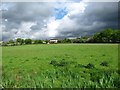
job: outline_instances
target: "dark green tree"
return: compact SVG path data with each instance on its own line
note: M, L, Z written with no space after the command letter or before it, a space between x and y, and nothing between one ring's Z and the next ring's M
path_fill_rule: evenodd
M14 41L13 40L9 40L10 45L11 44L14 44Z
M16 39L16 43L21 45L24 44L24 39L18 38Z
M30 39L25 39L25 44L32 44L32 40Z
M66 43L70 43L73 42L69 39L66 38L61 42Z
M93 37L93 41L96 42L112 42L112 36L114 31L111 29L107 29L99 33L96 33Z
M16 43L12 40L10 40L6 43L9 44L12 46L16 45L14 44Z
M114 32L111 36L112 40L111 38L112 42L120 42L120 30L118 30L114 31Z
M42 44L43 43L42 40L34 40L34 44Z

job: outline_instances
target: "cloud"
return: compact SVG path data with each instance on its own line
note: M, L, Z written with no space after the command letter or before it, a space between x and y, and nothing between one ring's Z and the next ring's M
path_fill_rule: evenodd
M91 35L99 31L100 30L107 28L113 28L113 29L117 28L118 22L118 10L117 3L104 2L103 4L103 2L99 3L98 2L94 3L92 2L88 2L90 3L82 3L81 7L78 9L76 11L76 7L78 8L76 5L75 9L73 4L73 6L71 10L71 12L70 10L67 16L62 19L60 24L58 28L59 28L59 31L62 37L65 36L69 35L75 37L87 35ZM94 9L93 7L94 5Z
M116 2L85 2L88 0L81 0L83 1L77 0L74 2L39 2L32 3L24 2L14 3L16 2L10 3L3 3L3 5L2 9L6 9L2 14L2 27L3 37L2 35L3 40L6 40L18 38L18 37L23 38L42 39L58 38L71 37L78 37L86 35L91 35L105 28L117 28L118 10L117 12L118 7Z
M35 33L33 32L36 31L41 30L41 29L43 26L45 22L44 21L48 19L52 16L53 16L54 7L52 3L43 3L45 2L39 3L25 3L19 2L21 3L5 3L4 7L6 6L8 10L2 12L2 21L3 25L5 25L3 29L3 40L4 38L6 39L16 38L20 36L22 36L24 35L21 35L26 33L24 36L28 36L28 34L25 32L28 30L26 29L32 30L31 33ZM16 33L12 33L13 35L8 37L8 38L5 35L4 32L10 33L14 31L12 30L16 30ZM27 23L37 23L33 25L30 25ZM21 25L22 27L24 22L24 27L21 28ZM30 28L25 28L28 27L28 24ZM23 37L21 38L25 38L25 37ZM17 36L16 34L17 32ZM14 37L15 36L17 37ZM29 37L26 37L27 38Z

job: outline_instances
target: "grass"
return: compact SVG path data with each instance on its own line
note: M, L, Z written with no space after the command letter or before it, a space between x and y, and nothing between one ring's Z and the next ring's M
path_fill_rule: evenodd
M2 75L2 47L0 47L0 89L2 86L2 77L1 79Z
M2 87L17 88L26 88L24 87L31 88L35 87L38 88L85 88L115 88L119 87L118 82L119 84L120 80L118 72L117 73L118 67L118 46L117 44L113 45L112 44L104 45L95 45L89 44L91 45L69 44L51 44L49 45L27 45L21 46L7 47L3 47L2 49L3 57L2 55L3 70L2 75L3 73L2 83Z

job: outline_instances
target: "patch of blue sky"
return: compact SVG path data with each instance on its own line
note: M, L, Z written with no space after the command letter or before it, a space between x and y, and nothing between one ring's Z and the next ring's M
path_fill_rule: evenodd
M83 0L81 0L69 0L73 2L79 2Z
M55 8L55 19L61 19L69 12L65 9L67 8Z

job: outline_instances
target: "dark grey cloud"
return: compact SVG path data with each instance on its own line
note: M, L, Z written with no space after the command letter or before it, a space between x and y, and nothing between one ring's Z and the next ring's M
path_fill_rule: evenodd
M81 8L83 8L84 10L84 7L81 7L73 5L73 3L65 3L63 2L59 4L53 3L41 2L37 3L28 3L22 2L20 3L4 3L8 10L4 11L2 14L2 23L3 29L2 27L3 35L2 37L4 41L5 40L13 39L18 37L25 38L44 39L46 39L53 38L48 35L48 34L57 31L57 33L54 37L58 38L73 37L78 37L86 35L91 35L103 29L107 28L111 28L116 29L118 25L118 3L116 2L87 2L83 4L88 5L85 7L84 13L81 13ZM55 13L54 9L57 8L67 8L65 9L69 11L67 13L61 20L51 19L55 17L54 15ZM57 23L59 24L49 24L53 22ZM58 25L57 28L55 28L56 26L54 25ZM74 13L70 15L69 14L69 13Z
M27 2L21 2L17 3L13 2L14 3L2 3L6 5L3 6L7 6L5 8L7 7L7 10L4 10L2 13L2 22L4 26L5 24L5 29L4 27L3 32L5 31L11 33L12 31L12 29L18 29L20 28L22 23L25 22L33 22L37 24L32 26L31 25L31 29L33 30L34 33L34 30L41 30L41 29L44 25L45 21L44 23L44 19L47 19L51 17L52 15L53 17L54 8L52 7L54 7L53 3L49 3L45 2L38 3L34 2L36 3L31 2L33 3ZM7 35L3 33L3 39L11 39L9 38L13 36L5 36ZM8 19L7 20L7 21L4 20ZM15 32L14 34L16 34Z
M7 18L8 20L13 21L14 19L14 22L18 23L22 21L34 21L39 19L40 20L43 18L45 18L49 16L53 13L53 11L52 7L54 7L49 3L43 3L45 2L37 3L32 3L24 2L26 3L21 2L19 3L10 3L14 5L7 9L9 10L5 12L3 12L3 18Z
M70 34L71 36L75 36L79 37L77 36L91 35L102 30L106 28L110 28L117 29L118 27L118 3L116 2L89 2L87 5L86 9L85 9L84 13L80 14L76 14L69 16L69 19L73 21L74 21L75 24L73 25L74 29L68 26L67 27L64 25L62 25L58 28L61 28L59 32L61 33L59 34L65 35L66 35L66 36Z

